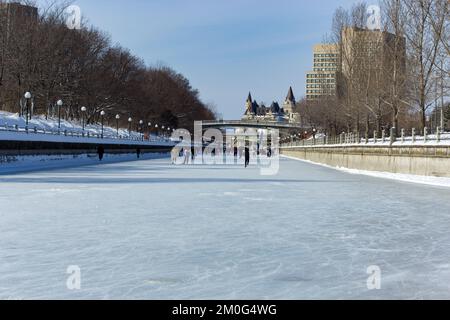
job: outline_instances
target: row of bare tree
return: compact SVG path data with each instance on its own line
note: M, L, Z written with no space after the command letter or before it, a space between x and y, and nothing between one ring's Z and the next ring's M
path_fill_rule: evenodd
M367 32L368 6L363 2L356 4L349 11L342 8L336 10L333 20L332 34L327 37L326 42L339 44L340 57L337 74L337 95L314 101L300 101L298 108L306 125L313 127L319 127L332 134L338 134L342 132L357 132L361 135L394 127L397 131L401 128L409 129L429 127L428 115L435 113L450 120L450 110L448 106L448 100L450 93L450 5L448 0L382 0L380 4L381 12L381 30Z
M107 120L114 121L116 114L121 115L121 124L126 127L129 116L136 120L152 121L172 127L191 127L194 119L213 119L215 115L213 109L201 102L198 91L192 88L188 80L180 74L167 67L149 67L139 58L126 49L117 45L112 45L108 35L83 22L81 30L69 29L66 24L67 16L66 12L67 4L54 4L39 8L39 15L34 17L29 15L12 14L6 10L1 10L0 23L0 109L19 113L19 100L27 90L33 94L36 113L50 115L54 114L56 101L60 99L64 101L63 114L66 119L76 119L81 117L80 110L83 105L87 108L87 117L89 122L96 122L99 118L99 111L105 110ZM30 1L21 3L34 6Z

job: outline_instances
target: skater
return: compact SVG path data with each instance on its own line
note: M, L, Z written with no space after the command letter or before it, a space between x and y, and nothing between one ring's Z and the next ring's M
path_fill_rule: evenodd
M247 168L250 162L250 151L248 147L245 147L245 168Z
M172 164L176 164L179 154L179 150L178 152L177 148L173 148L175 149L172 149L171 154L171 158Z
M190 152L190 148L188 149L189 148L185 148L184 151L184 164L187 165L189 164L190 158L191 157Z
M99 156L99 161L103 161L102 160L104 156L104 147L102 146L98 146L97 150L98 158Z
M138 147L136 151L137 155L138 160L139 159L141 154L141 149L139 148Z

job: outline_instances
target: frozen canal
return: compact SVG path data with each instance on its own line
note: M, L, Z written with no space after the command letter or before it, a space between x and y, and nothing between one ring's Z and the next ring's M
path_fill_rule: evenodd
M0 299L61 298L216 299L277 299L450 298L450 189L411 184L349 174L292 160L284 159L278 176L268 177L260 176L258 169L235 167L172 167L167 159L110 164L0 176ZM81 289L73 291L66 288L68 266L79 266L81 273ZM378 266L381 270L381 290L367 290L368 266Z

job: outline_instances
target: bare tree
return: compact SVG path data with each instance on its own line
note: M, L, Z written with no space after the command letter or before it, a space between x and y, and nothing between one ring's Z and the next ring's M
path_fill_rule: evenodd
M31 91L38 107L37 111L48 116L55 115L55 103L59 98L64 101L62 115L68 119L79 119L81 106L87 107L88 122L95 122L99 120L99 110L107 111L107 120L118 114L126 115L122 119L125 126L129 115L137 121L142 120L171 122L174 127L179 119L177 115L184 114L180 124L192 124L194 119L211 119L215 116L208 106L201 102L198 91L192 88L188 80L168 67L160 68L148 68L143 61L128 50L118 45L113 46L108 36L83 21L80 30L72 30L66 27L66 9L70 2L55 2L40 8L39 15L33 15L28 19L17 19L13 26L9 15L9 22L4 17L6 10L0 10L0 108L11 111L17 111L17 104L25 91ZM22 10L30 7L15 7Z
M436 70L436 64L442 44L440 36L444 28L444 23L447 17L439 18L436 19L432 17L432 12L438 12L432 8L443 0L401 0L405 8L406 18L406 23L405 34L407 38L409 52L412 60L411 67L416 81L413 82L414 86L414 93L413 98L417 104L421 113L421 124L422 130L426 125L426 112L433 102L433 77ZM437 21L434 27L432 21Z

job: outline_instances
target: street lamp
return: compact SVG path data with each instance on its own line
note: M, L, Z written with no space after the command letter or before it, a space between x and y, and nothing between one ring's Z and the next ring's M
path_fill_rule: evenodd
M29 117L29 101L32 97L31 93L30 92L26 92L24 96L26 105L26 126L28 129Z
M141 134L141 139L143 139L143 129L144 131L143 126L144 122L145 121L141 120L139 122L139 130Z
M61 107L63 106L63 102L62 100L58 100L57 102L58 110L58 127L60 130L61 126Z
M132 119L130 116L128 119L129 127L128 132L129 130L129 136L131 136L131 131Z
M119 138L119 124L120 116L118 113L115 117L116 121L117 135Z
M85 127L85 114L87 110L87 108L83 106L82 108L81 106L82 118L82 127L83 133L84 135Z
M101 137L103 140L104 134L104 116L106 115L105 111L101 111L100 113L101 119Z

